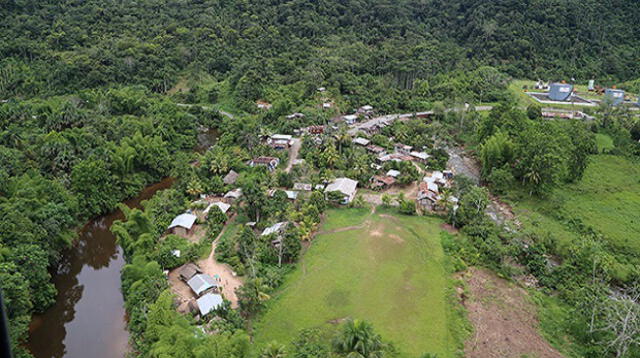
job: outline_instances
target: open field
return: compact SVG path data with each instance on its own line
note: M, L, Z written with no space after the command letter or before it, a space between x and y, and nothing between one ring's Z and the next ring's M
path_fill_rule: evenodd
M581 181L556 190L545 200L538 200L523 196L515 205L516 212L526 228L541 237L549 235L555 239L561 251L567 250L572 243L580 239L580 235L570 229L566 223L557 218L563 215L566 219L573 218L580 219L584 225L591 227L603 235L605 241L616 256L631 264L640 264L640 215L640 165L622 157L602 154L591 157L591 162Z
M449 277L444 267L445 257L440 243L441 221L435 218L402 216L379 213L372 214L356 209L329 210L327 219L321 230L328 233L317 236L296 270L288 277L279 292L275 295L265 313L256 325L256 343L260 346L273 340L287 344L304 328L321 327L329 329L348 317L370 321L378 333L394 343L403 356L416 357L426 352L437 353L439 358L452 357L460 347L463 336L462 319L450 305ZM339 230L340 227L354 227L354 230Z

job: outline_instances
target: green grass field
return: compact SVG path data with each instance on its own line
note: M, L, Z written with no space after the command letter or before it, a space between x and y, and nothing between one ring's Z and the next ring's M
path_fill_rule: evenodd
M445 258L439 239L441 221L434 218L401 216L381 213L371 214L361 209L330 210L321 231L326 232L317 237L298 266L271 301L265 313L255 325L257 347L274 340L288 344L301 329L319 327L331 330L335 323L346 318L364 319L371 322L384 339L392 341L403 356L416 357L426 352L437 353L440 358L454 357L465 330L454 326L463 324L463 320L450 304L449 277L444 265ZM363 228L344 231L339 229L364 223Z
M603 234L604 238L617 255L625 257L635 264L640 264L640 214L640 165L620 156L606 155L602 154L591 157L591 162L581 181L556 190L547 199L542 201L527 197L516 204L515 208L525 226L539 235L551 235L555 237L560 247L566 249L575 240L580 240L580 235L567 228L566 224L555 219L555 213L559 211L568 216L581 219L583 223Z

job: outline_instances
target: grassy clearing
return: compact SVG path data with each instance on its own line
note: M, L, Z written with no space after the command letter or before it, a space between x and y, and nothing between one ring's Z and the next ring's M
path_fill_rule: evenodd
M595 155L592 160L581 181L554 191L547 200L542 201L524 196L515 204L515 208L526 228L543 237L548 235L554 238L561 249L567 249L574 242L580 239L580 235L568 229L566 223L556 219L559 215L579 219L586 225L601 233L608 244L618 257L625 257L631 263L640 264L640 258L640 205L640 165L622 157L610 155Z
M437 353L439 357L453 357L459 346L464 329L459 329L463 320L450 306L449 278L445 268L445 257L440 242L440 220L433 218L401 216L377 213L371 215L365 210L331 210L321 230L325 232L342 227L357 226L366 220L364 228L319 235L305 255L298 267L287 279L270 304L266 312L256 325L256 342L258 347L273 340L288 344L301 329L316 327L333 330L336 322L348 317L369 320L384 338L393 342L403 356L417 357L425 352Z

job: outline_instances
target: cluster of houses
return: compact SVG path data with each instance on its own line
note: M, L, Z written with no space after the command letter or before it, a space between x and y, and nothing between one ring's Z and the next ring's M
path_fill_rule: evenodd
M437 211L446 209L447 203L444 201L443 190L451 187L451 181L453 178L453 172L449 170L444 171L434 171L427 175L423 179L419 184L418 194L416 199L418 204L421 209L429 211ZM454 196L450 196L445 199L452 204L452 209L457 211L458 203L458 198Z
M431 156L427 153L423 151L415 151L413 147L400 143L395 143L393 152L388 152L385 148L371 143L367 138L357 137L351 141L355 144L363 147L369 152L373 154L376 158L376 163L372 163L372 168L378 170L382 168L382 164L389 162L417 162L425 164ZM395 170L390 170L384 175L377 175L371 178L370 186L375 189L381 189L389 187L395 184L401 173Z
M198 266L192 263L188 263L181 268L179 272L179 277L190 289L196 298L194 307L194 301L190 302L189 306L192 311L197 311L202 318L223 305L223 298L221 292L220 280L202 272Z

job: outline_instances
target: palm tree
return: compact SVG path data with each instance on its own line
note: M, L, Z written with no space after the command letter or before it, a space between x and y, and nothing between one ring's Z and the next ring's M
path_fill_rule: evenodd
M284 358L286 355L285 347L282 345L274 341L275 342L270 342L262 351L260 355L260 358Z
M334 338L334 348L336 352L344 355L348 358L380 358L384 356L385 345L382 341L380 336L374 332L372 325L365 321L355 320L349 319L344 325L340 333Z

